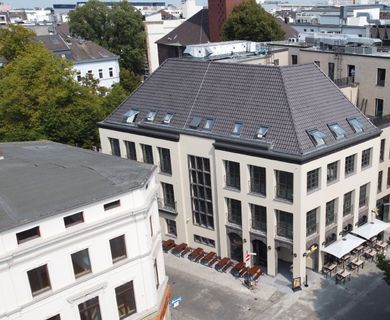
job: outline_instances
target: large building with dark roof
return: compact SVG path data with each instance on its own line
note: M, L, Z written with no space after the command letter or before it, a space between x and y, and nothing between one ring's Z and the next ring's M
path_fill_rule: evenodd
M159 165L160 195L160 219L165 238L175 237L177 241L215 251L222 256L228 256L235 260L242 260L245 252L255 252L254 263L262 265L270 275L278 274L280 260L293 264L293 277L305 277L307 267L320 270L327 257L321 249L340 238L347 232L371 220L370 212L375 206L381 130L374 125L351 103L331 80L314 64L291 66L251 65L180 59L169 59L105 120L99 123L101 141L103 152Z
M164 318L169 297L162 252L156 193L156 179L155 167L86 150L47 141L34 142L0 143L0 301L0 319L92 319L108 319L130 317L137 319Z

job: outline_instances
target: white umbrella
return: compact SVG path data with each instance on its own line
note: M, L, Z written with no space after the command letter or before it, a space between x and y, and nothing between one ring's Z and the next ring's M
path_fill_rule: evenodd
M330 254L338 258L340 258L352 251L352 250L356 248L366 241L360 238L350 234L348 234L339 240L322 249L322 251Z
M372 220L374 221L365 224L360 227L356 228L355 230L351 231L353 234L357 235L366 239L369 239L377 235L381 232L389 228L390 228L390 223L387 223L377 219Z

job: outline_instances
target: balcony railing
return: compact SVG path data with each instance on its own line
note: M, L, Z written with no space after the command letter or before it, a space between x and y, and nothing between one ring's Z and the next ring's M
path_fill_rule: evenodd
M168 211L169 212L177 214L177 208L176 201L174 202L165 201L165 199L163 198L158 198L158 206L160 210Z
M353 76L349 76L342 78L333 80L334 83L340 88L348 87L352 86L356 86L355 77Z

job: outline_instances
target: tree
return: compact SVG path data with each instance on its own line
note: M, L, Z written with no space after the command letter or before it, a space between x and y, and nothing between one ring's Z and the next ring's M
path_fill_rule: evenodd
M30 45L31 38L35 36L34 32L30 30L18 25L11 24L6 28L0 28L0 56L3 56L7 61L11 61L15 59L17 55L25 51L27 46Z
M128 96L128 92L119 84L115 84L111 89L110 93L105 96L104 98L103 105L104 117L108 116L108 115L116 109Z
M384 272L384 279L387 284L390 285L390 260L386 259L385 255L381 254L382 255L378 255L377 267Z
M139 76L138 76L133 72L123 68L120 68L120 83L122 87L126 90L128 94L132 93L141 83Z
M126 1L115 3L110 8L98 0L90 0L83 6L79 7L69 13L69 27L71 32L76 35L95 42L112 52L116 54L120 57L120 66L137 74L142 74L144 69L145 57L145 35L142 14Z
M46 139L88 148L99 144L98 132L95 123L103 118L102 97L98 95L93 87L83 86L74 81L70 63L64 59L56 57L42 45L38 43L30 43L25 46L24 52L19 54L1 70L0 77L0 141L16 141Z
M282 40L284 36L284 32L278 24L274 17L257 4L255 0L245 0L240 4L233 8L233 10L229 18L223 26L222 35L223 40L227 41L232 40L245 40L261 42L263 41Z

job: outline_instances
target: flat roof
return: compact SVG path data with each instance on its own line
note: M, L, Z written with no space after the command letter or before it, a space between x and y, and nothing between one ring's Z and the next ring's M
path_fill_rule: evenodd
M83 206L114 197L133 190L141 188L145 185L152 175L155 169L153 166L109 155L48 141L0 143L0 149L4 159L0 159L0 232L65 212L75 210Z

